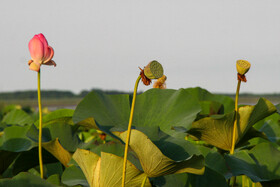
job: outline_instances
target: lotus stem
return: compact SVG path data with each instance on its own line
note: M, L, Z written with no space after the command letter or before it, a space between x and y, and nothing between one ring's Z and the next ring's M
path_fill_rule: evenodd
M230 154L233 154L234 152L235 146L235 142L237 130L237 126L238 110L238 101L239 93L240 89L241 81L242 80L238 79L237 90L236 89L235 105L235 116L233 130L232 142L232 146L230 152Z
M233 129L232 142L232 146L230 152L231 156L233 153L234 155L235 143L237 127L238 110L238 101L239 93L240 89L241 81L242 80L238 79L237 90L236 89L235 105L235 116ZM232 178L232 186L236 185L235 184L236 178L234 175Z
M125 145L124 159L123 166L122 183L122 187L125 187L126 168L127 160L128 148L130 139L131 129L132 124L133 116L135 105L137 91L140 79L141 79L141 74L137 79L135 85L133 94L133 98L132 102L130 115L128 127L126 140Z
M245 183L246 177L245 175L242 175L242 187L245 187Z
M38 101L39 117L39 145L38 149L39 153L39 159L40 171L40 175L43 180L43 169L42 152L42 112L41 99L40 82L41 82L40 79L40 69L38 72Z
M144 187L147 179L149 177L146 175L142 182L141 187Z

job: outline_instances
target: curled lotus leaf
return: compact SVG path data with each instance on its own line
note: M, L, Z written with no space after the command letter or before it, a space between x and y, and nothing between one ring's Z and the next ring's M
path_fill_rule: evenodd
M219 116L209 117L204 118L197 121L192 124L192 128L187 132L191 135L200 140L206 141L208 143L224 150L230 150L232 145L232 141L233 127L235 116L235 111L227 114ZM236 145L251 128L254 124L268 116L276 112L276 107L269 101L261 97L258 102L255 106L244 106L239 108L237 120L237 135L235 141Z
M82 149L77 149L73 156L73 158L78 164L81 168L86 177L90 187L105 187L110 186L115 187L121 186L122 175L123 159L122 157L117 156L113 154L102 152L100 157L96 154L90 151ZM143 181L147 176L147 175L135 167L132 163L128 161L127 168L126 182L126 186L131 186L140 187ZM145 184L145 187L152 187L148 179Z
M145 173L150 177L156 177L176 173L191 173L200 175L204 173L204 160L203 156L199 155L192 155L185 159L180 161L175 161L171 159L164 155L161 151L145 134L140 131L136 130L131 130L131 136L129 144L130 148L136 153L141 163L141 165ZM123 132L115 132L115 135L119 136L124 142L127 135L127 131Z

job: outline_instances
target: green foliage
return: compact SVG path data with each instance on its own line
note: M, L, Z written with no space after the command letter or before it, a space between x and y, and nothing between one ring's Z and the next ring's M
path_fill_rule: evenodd
M233 176L237 176L237 185L241 186L242 180L241 175L245 175L255 182L261 182L264 186L280 180L280 140L279 105L275 106L262 97L255 106L243 106L239 108L238 118L240 127L236 141L238 143L234 156L227 153L231 144L232 126L234 118L234 102L230 97L212 94L202 88L188 88L176 90L168 90L151 89L137 96L134 116L132 125L133 127L128 155L128 167L127 186L141 186L143 179L148 176L145 186L194 186L215 186L220 187L228 186L227 181ZM2 107L0 113L0 186L120 186L123 161L124 144L130 112L131 100L131 95L127 93L108 95L98 89L86 95L75 110L65 109L57 110L43 116L43 145L44 179L39 179L38 144L38 122L32 109L22 108L17 105Z
M276 149L272 143L262 143L257 145L253 149L249 150L243 150L236 153L233 156L229 155L226 156L226 161L230 168L234 176L244 174L252 179L251 180L255 182L264 181L268 181L280 179L280 151Z
M1 179L0 182L0 186L18 187L20 186L23 187L54 187L56 186L50 183L45 180L44 180L37 176L33 175L29 173L21 172L23 173L20 173L11 179Z
M217 117L218 116L204 118L193 123L192 128L188 133L197 138L197 139L206 141L208 143L224 150L230 150L232 146L232 140L233 128L235 112L233 112ZM237 135L235 140L236 144L239 142L248 131L255 123L276 112L275 106L267 100L263 98L261 98L258 103L254 106L244 106L239 108L238 117L238 126Z

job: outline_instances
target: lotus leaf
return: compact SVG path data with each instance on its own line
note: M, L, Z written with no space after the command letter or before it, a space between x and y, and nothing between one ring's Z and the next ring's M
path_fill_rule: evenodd
M37 144L27 137L26 135L30 128L30 126L26 126L22 127L23 126L19 126L13 125L15 126L6 127L3 132L4 132L2 136L0 138L0 150L4 150L13 152L17 152L26 151L31 149L37 145Z
M216 117L208 117L201 119L197 121L192 124L192 129L188 133L200 140L203 140L210 144L222 149L226 150L230 150L232 145L233 124L235 117L235 111L230 113L226 114L219 117L215 116ZM255 106L244 106L239 108L238 116L237 131L237 135L235 141L236 145L241 139L247 132L255 123L276 112L276 108L272 103L262 97Z
M113 186L111 187L117 186L121 186L122 172L123 162L123 158L117 156L109 153L102 152L100 157L94 153L86 150L81 149L77 149L73 156L73 158L78 164L81 168L85 175L90 186L93 187L98 186L102 187ZM141 186L142 182L147 175L136 168L133 164L128 161L127 169L126 182L126 186ZM147 179L145 186L151 186Z
M272 115L268 117L267 117L256 124L253 126L257 129L262 132L266 134L267 138L272 142L274 142L280 144L280 115L277 113L276 113Z
M60 110L56 110L44 116L43 117L42 119L43 123L43 127L49 124L54 123L60 123L69 124L73 124L72 117L74 113L74 110L70 109L58 109ZM39 120L38 119L35 123L35 125L37 128L39 124Z
M144 134L140 131L136 130L131 130L131 136L129 145L132 150L136 153L141 163L143 169L146 174L150 177L156 177L176 173L186 173L203 174L204 170L204 160L202 156L193 155L183 160L179 161L175 161L165 156L155 144ZM117 135L124 141L127 135L127 131L121 133L114 133Z
M192 123L201 109L198 101L184 89L176 90L169 90L151 89L137 96L133 121L132 125L136 128L143 127L147 128L150 127L157 127L167 134L175 136L178 134L173 127L182 127L186 129L189 129ZM121 95L108 95L96 92L91 92L85 97L77 107L73 116L73 121L77 123L91 117L94 118L99 128L107 133L111 133L110 130L127 130L130 111L130 96L125 94Z
M0 186L13 187L33 187L54 187L57 186L50 183L45 180L44 180L37 176L33 175L29 173L23 172L19 173L19 174L12 178L0 179Z
M79 184L85 186L89 186L89 185L81 169L74 165L70 166L71 167L66 168L62 175L61 180L62 183L68 185L68 186L72 186L79 185Z
M5 115L2 121L4 123L11 125L20 125L22 126L26 125L30 125L34 122L33 118L24 111L20 109L16 109L12 110Z
M65 167L68 167L68 164L72 156L68 151L63 148L59 142L58 138L56 138L56 139L49 142L42 143L43 148L45 149L58 159Z
M280 151L271 143L263 143L256 145L253 149L249 150L244 150L237 152L233 155L226 155L226 161L230 169L234 176L243 175L250 177L253 182L267 181L280 179Z
M214 112L224 113L228 113L234 110L234 100L231 98L227 96L220 95L214 94L211 93L206 90L199 87L195 87L197 88L187 88L186 91L196 98L196 99L200 101L200 103L204 109L205 112L206 108L208 111L210 109L212 109L208 112L211 112L211 110ZM211 105L208 108L208 109L207 108L207 105Z

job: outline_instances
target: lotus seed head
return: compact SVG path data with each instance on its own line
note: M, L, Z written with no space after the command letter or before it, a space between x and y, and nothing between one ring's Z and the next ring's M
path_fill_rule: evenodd
M251 66L250 62L249 62L245 60L237 60L236 65L237 70L240 75L242 75L246 74L249 70Z
M157 79L163 76L163 69L162 65L158 62L154 60L155 61L151 61L146 67L145 65L144 72L145 76L149 78L150 79Z

